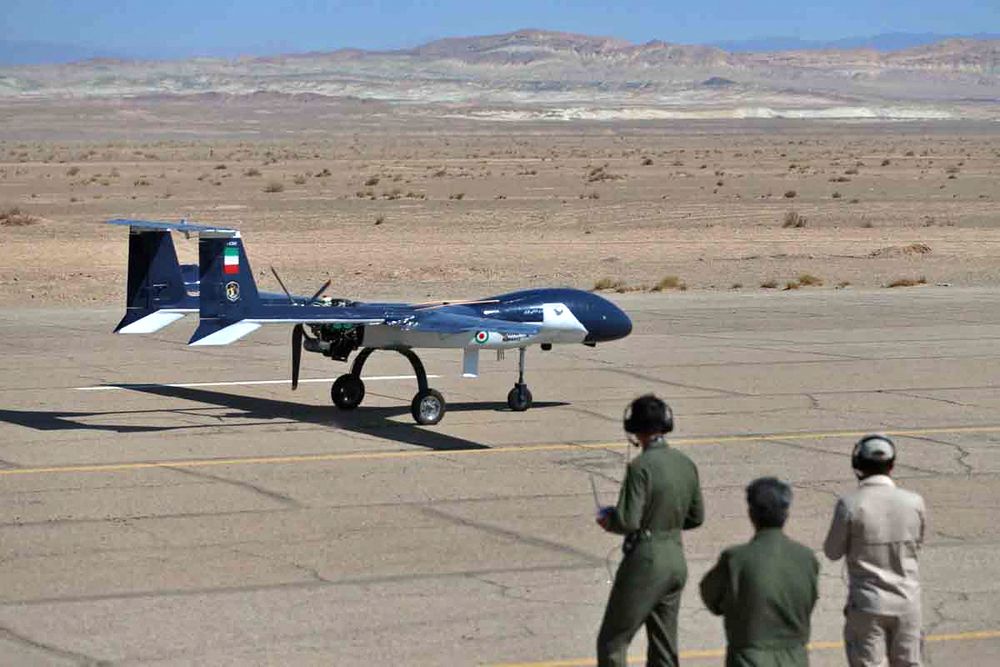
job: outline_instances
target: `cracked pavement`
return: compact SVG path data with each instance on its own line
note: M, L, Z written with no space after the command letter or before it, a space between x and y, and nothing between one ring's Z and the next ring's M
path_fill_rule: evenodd
M372 382L366 404L349 416L330 408L325 385L306 385L292 395L284 385L77 391L83 385L234 381L281 378L287 367L287 331L260 332L250 347L235 345L205 355L185 347L190 322L177 325L152 338L111 336L118 310L21 310L0 322L6 352L0 360L0 474L0 523L0 652L9 663L46 665L327 664L471 664L589 657L609 589L606 563L618 560L617 540L594 527L592 478L603 502L613 502L627 453L619 427L623 405L638 392L656 391L672 402L681 445L700 467L707 505L707 525L685 535L690 572L681 618L682 649L722 648L721 623L701 608L694 586L724 546L749 538L742 488L753 477L773 473L794 483L795 499L789 533L819 550L836 496L852 486L848 455L854 438L839 432L900 431L899 482L925 495L930 518L928 543L922 555L926 631L936 635L1000 629L997 511L1000 499L1000 290L923 288L906 291L802 290L785 293L625 295L619 301L636 320L633 337L595 350L568 348L529 353L527 379L539 405L525 414L510 414L501 403L516 374L516 358L484 361L479 381L461 380L457 353L434 350L422 356L453 410L432 430L412 426L407 409L414 389L409 381ZM839 640L845 591L840 564L822 559L821 599L813 618L815 641ZM930 665L987 664L1000 649L997 638L928 643ZM374 375L406 374L405 361L376 354L368 371ZM331 377L343 369L307 354L303 376ZM815 652L813 665L842 665L838 649ZM110 466L96 471L44 471L55 466ZM70 347L67 358L37 352ZM154 467L114 468L121 464L152 463ZM517 450L541 442L555 447Z

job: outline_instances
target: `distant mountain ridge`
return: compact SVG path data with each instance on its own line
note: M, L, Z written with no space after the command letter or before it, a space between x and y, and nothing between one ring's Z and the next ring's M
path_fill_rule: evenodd
M353 49L230 59L201 58L178 61L130 61L95 59L68 64L0 67L0 99L81 98L116 98L146 96L285 96L372 100L409 105L437 105L437 113L493 114L502 108L505 119L541 118L607 118L605 111L630 117L664 118L688 109L703 114L735 114L739 117L860 117L887 118L1000 117L1000 40L954 39L888 52L868 48L746 52L730 52L716 46L675 44L656 40L640 44L608 37L529 29L504 34L440 39L410 49L379 51Z
M442 38L408 49L385 50L348 47L287 54L249 54L244 57L270 60L293 56L316 56L324 54L352 55L406 53L421 57L462 57L470 61L475 59L475 54L531 42L545 43L545 47L553 50L568 49L578 53L595 55L619 52L661 50L667 47L683 49L718 49L732 54L822 50L854 50L863 49L885 52L899 51L955 39L983 41L1000 40L1000 33L955 34L894 32L829 40L811 40L787 36L764 37L739 40L720 40L698 44L664 42L656 39L640 44L617 38L527 28L504 34ZM0 66L66 64L97 58L148 61L148 58L133 57L126 53L75 44L0 39ZM181 60L226 58L220 56L192 56Z
M110 51L72 44L37 41L0 40L0 66L43 64L62 64L95 58L122 57L121 54L115 54Z
M709 44L733 53L750 52L770 52L812 50L844 50L867 49L884 52L903 50L954 39L991 40L1000 40L1000 33L951 34L891 32L867 36L850 37L833 40L808 40L795 37L782 36L766 37L738 40L722 40L709 42Z

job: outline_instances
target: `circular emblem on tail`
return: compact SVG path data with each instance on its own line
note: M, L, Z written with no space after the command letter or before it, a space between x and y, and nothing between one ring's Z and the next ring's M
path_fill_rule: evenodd
M484 344L488 341L489 337L489 333L486 331L478 331L475 336L476 343L480 344Z
M225 294L228 301L236 303L240 298L240 286L238 282L234 281L230 281L225 286Z

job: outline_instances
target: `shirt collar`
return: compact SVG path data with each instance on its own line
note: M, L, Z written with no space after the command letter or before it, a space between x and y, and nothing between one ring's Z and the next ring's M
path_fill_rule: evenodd
M763 528L757 529L752 540L765 539L770 539L782 535L784 529L777 527L767 527Z
M887 486L894 487L896 486L893 480L887 475L873 475L861 480L860 481L860 486Z
M663 436L659 436L651 441L646 445L645 449L648 449L660 447L668 447L667 443Z

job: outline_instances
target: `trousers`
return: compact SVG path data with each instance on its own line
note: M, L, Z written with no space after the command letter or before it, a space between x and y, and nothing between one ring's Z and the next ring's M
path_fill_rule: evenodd
M921 616L919 608L900 615L884 615L848 608L845 612L846 620L844 633L846 654L849 667L879 667L884 664L887 657L889 667L921 667L923 643L921 629Z
M678 663L678 623L681 595L686 579L686 567L682 556L679 561L672 553L666 559L651 553L656 547L647 542L641 544L624 559L618 570L598 636L597 653L599 667L626 667L628 645L643 624L647 634L647 666L652 667L676 667Z

